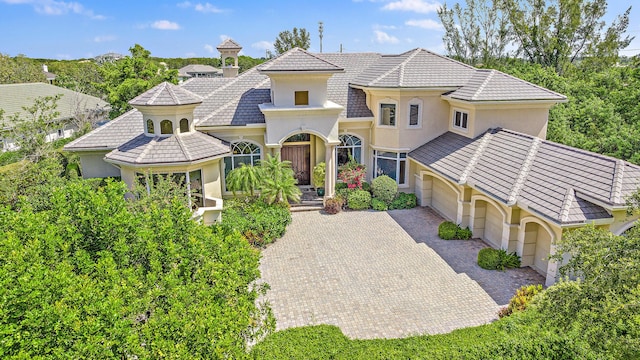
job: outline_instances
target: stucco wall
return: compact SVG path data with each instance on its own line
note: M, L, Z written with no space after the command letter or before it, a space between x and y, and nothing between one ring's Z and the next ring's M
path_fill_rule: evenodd
M309 91L309 106L321 107L325 104L327 97L327 83L328 77L332 74L318 75L307 75L297 74L295 75L270 75L271 79L272 99L273 104L277 107L295 107L295 91Z
M541 138L546 140L546 135L548 116L548 108L531 108L509 109L495 108L497 109L475 109L475 117L471 122L473 126L470 132L471 136L475 137L483 133L490 128L500 127L520 132ZM450 119L454 116L452 113Z
M103 152L79 153L81 166L81 170L83 178L96 178L117 177L121 176L121 172L119 168L103 160L108 151Z

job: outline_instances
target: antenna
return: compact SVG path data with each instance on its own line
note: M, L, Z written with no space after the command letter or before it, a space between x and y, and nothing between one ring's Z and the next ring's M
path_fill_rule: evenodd
M320 53L322 53L322 48L323 30L323 23L321 20L319 23L319 29L320 47Z

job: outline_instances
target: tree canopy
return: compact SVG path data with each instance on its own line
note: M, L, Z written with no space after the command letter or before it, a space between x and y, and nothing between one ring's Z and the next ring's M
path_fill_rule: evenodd
M41 66L33 60L21 55L12 58L12 57L0 53L0 84L26 83L35 82L47 82L46 77Z
M299 28L294 27L292 31L287 30L280 32L274 43L274 47L277 54L281 54L293 48L298 47L307 50L310 46L310 36L308 32L305 28Z

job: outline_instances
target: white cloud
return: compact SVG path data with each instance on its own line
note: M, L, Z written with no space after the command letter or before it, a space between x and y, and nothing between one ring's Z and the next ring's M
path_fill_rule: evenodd
M180 28L179 24L166 20L159 20L152 23L150 27L161 30L179 30Z
M219 36L220 39L223 43L226 40L231 39L231 37L225 34L223 34Z
M264 41L259 41L252 44L251 45L252 48L263 50L269 50L273 48L273 44L271 42L263 40Z
M86 16L97 20L101 20L106 18L105 16L96 14L91 10L86 8L81 4L77 2L72 2L49 0L0 0L2 2L9 4L27 4L32 5L34 9L37 13L56 16L71 13Z
M187 1L183 1L185 2L178 3L177 6L183 8L187 8L192 6L191 2Z
M116 40L116 37L113 35L101 35L103 36L98 36L94 37L93 41L97 43L108 42Z
M426 19L416 20L412 19L405 22L405 25L410 26L418 27L431 30L442 30L443 28L442 24L438 22L431 19Z
M394 25L386 25L374 24L373 27L374 29L393 30L398 28Z
M204 47L205 50L210 53L214 53L214 48L213 46L209 44L205 44Z
M397 38L382 31L376 30L374 30L375 37L374 41L381 44L385 44L386 43L391 44L395 44L399 42L398 38Z
M383 10L396 11L404 11L420 13L429 13L436 12L441 6L441 4L437 2L427 2L423 0L401 0L397 1L391 2L382 7Z
M219 13L223 12L223 10L209 3L202 4L198 3L194 7L195 10L199 12L206 13Z

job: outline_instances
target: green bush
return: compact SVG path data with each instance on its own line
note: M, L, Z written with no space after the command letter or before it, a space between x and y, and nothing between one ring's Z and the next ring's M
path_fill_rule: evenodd
M384 211L388 210L388 208L386 204L380 200L376 198L373 198L371 201L371 205L374 210L379 211Z
M391 203L389 207L391 209L409 209L413 208L417 206L417 198L415 194L409 193L399 192L396 197Z
M347 203L349 208L355 210L362 210L369 209L371 205L371 195L368 191L362 190L356 190L349 193L347 199Z
M395 180L386 175L382 175L377 177L372 181L371 186L372 193L374 197L384 202L389 206L395 198L397 193L397 184Z
M502 309L500 311L498 314L500 318L508 316L517 311L522 311L526 309L534 296L543 291L543 288L541 284L523 286L516 290L516 294L512 297L508 305Z
M458 227L456 234L457 239L463 240L467 240L472 238L472 232L468 227L463 229L463 228Z
M336 192L343 189L347 189L348 187L349 186L345 183L343 182L339 182L335 184L335 188Z
M489 270L503 270L506 268L516 268L521 266L520 258L517 254L513 253L507 253L507 251L503 249L484 248L479 251L478 256L478 265L483 268Z
M438 230L438 235L441 239L446 240L451 240L455 239L460 240L469 240L472 236L472 232L468 227L463 229L458 225L454 223L449 221L445 221L439 225Z
M212 225L215 230L224 234L229 234L236 230L242 234L253 246L259 247L263 247L279 238L283 236L286 230L286 226L291 223L291 215L287 205L280 203L269 204L262 199L257 197L247 197L245 198L232 199L225 201L222 216L222 223Z
M365 191L371 192L371 186L368 182L364 182L364 180L361 184L362 186L362 190L366 190Z

